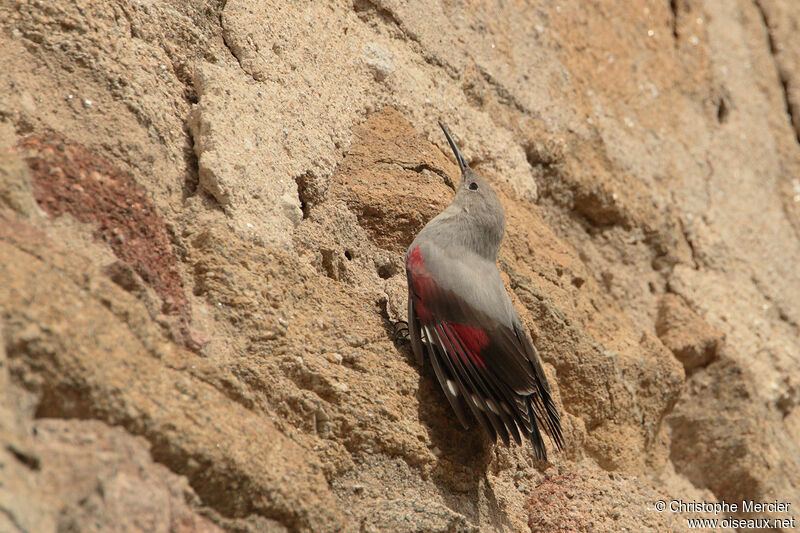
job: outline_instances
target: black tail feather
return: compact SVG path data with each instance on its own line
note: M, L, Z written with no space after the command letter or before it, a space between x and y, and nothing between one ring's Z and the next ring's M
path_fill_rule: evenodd
M532 430L530 434L530 438L535 458L543 461L547 461L547 451L540 431L537 423L532 423ZM532 418L535 417L534 408L529 396L528 401L528 410Z

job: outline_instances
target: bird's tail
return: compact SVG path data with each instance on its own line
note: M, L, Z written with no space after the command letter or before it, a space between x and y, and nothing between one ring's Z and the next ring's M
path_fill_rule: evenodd
M526 400L529 418L532 422L531 427L531 431L529 435L535 458L543 461L547 461L547 454L545 445L537 422L537 418L530 395Z
M530 438L534 453L537 459L547 460L546 450L540 429L540 426L547 433L558 450L563 449L564 443L560 422L560 417L551 396L545 393L543 399L535 393L527 397L528 414L533 422Z

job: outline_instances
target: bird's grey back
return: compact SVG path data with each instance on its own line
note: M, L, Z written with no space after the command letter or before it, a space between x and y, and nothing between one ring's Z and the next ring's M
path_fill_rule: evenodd
M435 231L427 234L420 233L409 251L419 246L425 269L441 290L451 292L474 310L511 328L518 320L512 303L507 293L495 260L482 257L469 249L454 242L441 239ZM470 317L447 317L453 319Z

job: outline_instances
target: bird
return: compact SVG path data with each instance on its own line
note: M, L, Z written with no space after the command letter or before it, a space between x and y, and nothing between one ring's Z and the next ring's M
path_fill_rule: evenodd
M524 438L531 442L534 457L547 461L547 452L542 434L546 433L559 451L564 445L559 414L538 354L507 293L497 265L497 258L506 223L504 210L497 195L488 182L470 168L446 126L440 120L440 126L454 154L461 173L461 180L451 204L422 228L409 247L405 259L408 290L408 336L414 355L421 366L426 353L439 383L458 420L465 429L469 428L469 412L495 443L498 436L508 447L512 440L519 446Z

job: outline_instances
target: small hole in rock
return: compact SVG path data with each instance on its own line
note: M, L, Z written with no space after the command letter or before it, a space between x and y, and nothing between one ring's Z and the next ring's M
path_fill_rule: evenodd
M718 123L725 123L729 114L729 110L728 105L725 98L720 98L717 108L717 113Z
M352 260L354 255L350 250L346 250L344 253L345 256L347 260Z
M385 279L389 279L394 275L395 271L394 265L390 263L386 263L378 267L377 271L380 278Z

